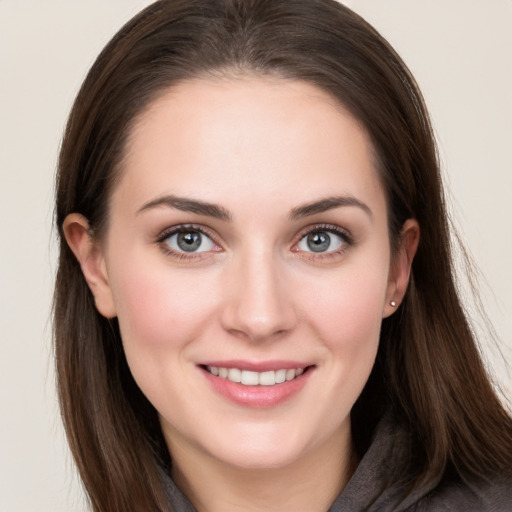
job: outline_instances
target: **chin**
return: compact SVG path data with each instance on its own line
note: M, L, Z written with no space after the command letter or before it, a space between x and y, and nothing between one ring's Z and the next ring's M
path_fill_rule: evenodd
M257 450L254 446L246 450L239 450L235 453L231 452L227 453L218 454L216 458L222 462L236 469L252 471L273 470L282 469L292 465L300 459L302 454L299 450L293 451L286 451L270 449L265 449Z
M232 467L247 470L261 470L280 469L294 464L305 458L312 447L307 440L289 430L280 428L277 432L262 425L256 425L248 431L240 431L235 435L219 440L211 447L210 454L219 461Z

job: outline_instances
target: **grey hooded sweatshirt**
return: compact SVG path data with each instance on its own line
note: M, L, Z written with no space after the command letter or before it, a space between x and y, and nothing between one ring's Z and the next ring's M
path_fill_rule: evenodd
M390 472L389 461L396 460L406 445L403 441L406 434L396 427L390 416L386 416L376 428L371 445L363 457L351 479L327 512L512 512L512 480L505 479L501 481L466 483L455 483L435 482L416 489L404 497L404 485L396 484L386 488L385 484ZM164 476L169 501L175 512L197 512L185 496L169 477ZM312 512L296 510L292 512Z

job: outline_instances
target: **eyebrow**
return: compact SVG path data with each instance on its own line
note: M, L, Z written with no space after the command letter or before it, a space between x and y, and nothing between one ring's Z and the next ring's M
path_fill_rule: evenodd
M373 214L370 208L363 202L352 196L333 196L309 203L295 208L290 212L290 220L297 220L333 209L340 207L357 207L361 209L373 220Z
M181 211L212 217L228 222L232 220L232 215L227 209L219 205L199 200L179 197L172 195L166 195L147 202L136 212L138 214L151 209L163 207L168 207L177 209ZM289 216L290 220L299 220L306 217L325 212L329 210L341 207L357 207L361 209L373 220L373 214L370 208L366 204L352 196L334 196L315 201L292 209Z
M179 197L171 195L166 195L147 202L136 212L138 214L148 210L164 206L177 209L181 211L188 212L211 217L226 221L231 221L232 217L230 212L226 209L224 207L207 202L193 199Z

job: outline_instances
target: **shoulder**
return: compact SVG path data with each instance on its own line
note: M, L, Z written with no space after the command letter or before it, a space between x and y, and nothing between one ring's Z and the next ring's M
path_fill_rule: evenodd
M512 512L512 478L504 478L490 481L464 482L460 482L442 483L426 495L417 505L409 510L417 512L428 512L432 511L441 512Z

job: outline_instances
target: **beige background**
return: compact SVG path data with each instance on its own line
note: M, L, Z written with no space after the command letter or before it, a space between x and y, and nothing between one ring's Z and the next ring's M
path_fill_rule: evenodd
M69 512L86 510L63 437L56 405L50 347L49 317L56 242L51 235L53 174L60 138L67 114L80 83L96 55L117 29L149 1L131 0L0 0L0 302L0 512ZM347 4L363 15L380 30L401 53L420 83L432 112L448 184L452 215L484 276L483 300L502 342L503 353L512 361L512 10L512 0L347 0ZM496 350L486 347L485 353L510 397L511 381Z

